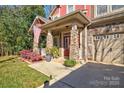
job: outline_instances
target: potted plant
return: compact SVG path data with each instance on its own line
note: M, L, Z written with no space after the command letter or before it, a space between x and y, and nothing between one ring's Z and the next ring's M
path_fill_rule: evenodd
M52 48L46 48L46 57L45 58L47 62L50 62L52 58L51 49Z

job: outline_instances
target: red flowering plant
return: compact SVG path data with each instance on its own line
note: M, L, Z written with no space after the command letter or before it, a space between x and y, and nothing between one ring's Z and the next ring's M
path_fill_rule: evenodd
M40 54L34 54L36 53L29 51L31 50L23 50L18 53L22 56L21 57L32 61L33 62L42 60L42 58Z
M23 50L18 53L20 54L22 58L27 58L29 56L27 55L31 53L31 51L29 50Z

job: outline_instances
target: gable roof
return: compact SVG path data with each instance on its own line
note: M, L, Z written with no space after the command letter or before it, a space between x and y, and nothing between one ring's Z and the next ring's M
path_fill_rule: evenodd
M33 26L37 19L39 19L45 23L49 22L51 21L41 16L36 16L33 22L28 31L28 32L32 30Z
M59 18L52 21L49 21L49 22L42 25L42 28L45 29L50 28L48 27L56 26L56 25L61 23L67 21L75 19L80 21L81 23L85 24L89 24L91 21L87 18L83 12L84 11L79 10L75 10L77 11L74 11L70 13L65 15L66 16L59 17Z

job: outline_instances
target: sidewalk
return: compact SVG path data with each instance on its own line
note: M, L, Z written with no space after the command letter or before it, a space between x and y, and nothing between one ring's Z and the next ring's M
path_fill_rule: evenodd
M73 71L81 67L83 64L78 64L74 67L72 68L66 67L62 64L57 62L47 62L43 61L43 62L32 64L28 66L48 76L52 76L53 79L51 80L49 85L50 85L61 79ZM43 85L41 86L39 87L41 87L45 86Z

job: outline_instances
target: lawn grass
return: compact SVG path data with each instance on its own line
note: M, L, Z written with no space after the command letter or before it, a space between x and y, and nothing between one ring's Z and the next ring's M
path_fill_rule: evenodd
M47 80L50 80L48 79L50 78L45 75L29 67L28 68L28 64L24 62L21 62L18 58L17 56L9 56L4 57L0 57L0 88L32 88L37 87L41 85Z

